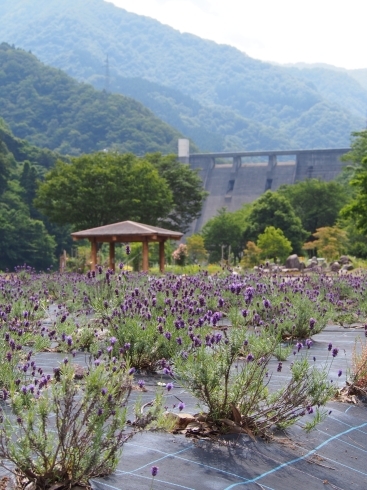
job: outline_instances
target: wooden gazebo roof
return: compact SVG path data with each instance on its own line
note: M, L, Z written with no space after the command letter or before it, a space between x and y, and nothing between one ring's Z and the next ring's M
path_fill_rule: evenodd
M96 241L105 242L113 241L120 242L142 242L146 238L150 241L157 241L170 239L179 240L182 238L183 234L179 232L169 230L162 228L130 221L121 222L90 229L77 232L71 234L72 238L77 240L84 239L95 239Z
M164 244L167 239L180 240L183 235L182 233L162 228L139 223L132 221L121 222L72 233L71 235L74 240L89 239L92 246L92 256L91 269L95 269L97 257L97 242L110 242L110 268L115 269L115 243L143 242L143 270L147 271L149 266L148 255L149 250L148 245L149 242L160 242L160 269L163 273L164 267Z

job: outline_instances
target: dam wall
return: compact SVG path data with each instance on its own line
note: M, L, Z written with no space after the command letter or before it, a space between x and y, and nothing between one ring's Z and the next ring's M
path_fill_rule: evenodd
M315 178L326 181L331 181L339 174L345 164L341 161L341 157L351 149L349 148L302 150L280 150L270 151L188 154L186 146L186 155L178 155L181 161L190 164L191 168L197 169L206 190L209 194L203 206L201 217L193 223L191 233L199 232L204 224L215 215L220 208L226 207L228 211L237 211L243 204L253 202L267 190L276 190L283 184L291 184L311 178Z

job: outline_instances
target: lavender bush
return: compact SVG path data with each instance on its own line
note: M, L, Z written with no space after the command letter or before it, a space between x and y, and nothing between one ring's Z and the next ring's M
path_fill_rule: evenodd
M51 379L44 376L37 383L22 387L11 394L11 414L3 412L0 430L0 457L14 463L17 477L34 483L37 489L45 489L56 483L66 489L78 484L88 486L90 478L109 474L116 468L121 448L128 437L124 433L125 426L126 404L131 388L131 378L127 372L125 365L114 361L96 362L90 367L82 383L76 380L73 366L66 361L59 371L57 378Z
M271 392L268 387L271 375L269 366L276 344L273 340L252 335L246 337L240 332L233 332L228 338L224 339L218 337L189 352L183 352L175 359L174 373L184 385L203 405L209 419L220 422L233 421L246 430L259 435L267 435L273 426L284 428L293 424L306 414L315 413L313 421L306 423L305 429L310 430L325 417L327 412L321 408L335 393L335 389L328 378L329 368L327 364L321 369L310 364L307 356L301 357L292 363L291 378L282 388L275 392ZM277 372L282 371L282 362L278 362Z

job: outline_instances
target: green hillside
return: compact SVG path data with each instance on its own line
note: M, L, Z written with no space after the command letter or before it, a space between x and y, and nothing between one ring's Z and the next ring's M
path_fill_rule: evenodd
M300 64L293 67L289 68L290 73L301 80L310 82L322 96L326 100L330 102L334 105L338 105L358 117L364 118L366 116L367 104L367 90L363 86L355 77L355 72L363 73L363 70L350 70L340 69L327 65L323 66Z
M355 85L353 91L338 99L338 90L328 82L318 83L287 68L252 59L235 48L204 40L189 34L182 34L149 18L129 13L102 0L37 0L37 9L32 0L4 0L0 8L2 23L1 39L32 51L44 62L64 70L77 79L89 82L100 88L105 87L128 94L141 101L168 123L193 138L201 149L258 149L296 147L300 148L345 146L349 144L351 131L361 129L364 119L356 109L363 105L367 90L360 85ZM107 54L109 62L109 79L105 77ZM317 127L307 125L316 119ZM351 87L349 80L345 87Z
M138 154L159 151L166 153L177 151L177 140L180 134L157 118L139 102L118 94L111 94L94 89L91 85L78 82L58 69L47 67L31 54L3 43L0 47L0 113L17 137L26 139L34 145L45 147L63 154L78 155L108 148Z

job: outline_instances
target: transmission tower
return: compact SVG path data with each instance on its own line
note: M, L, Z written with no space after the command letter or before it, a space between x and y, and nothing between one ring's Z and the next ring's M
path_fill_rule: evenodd
M108 54L107 54L105 62L105 85L104 90L105 88L106 93L109 93L110 85L110 76L109 63L109 59Z

